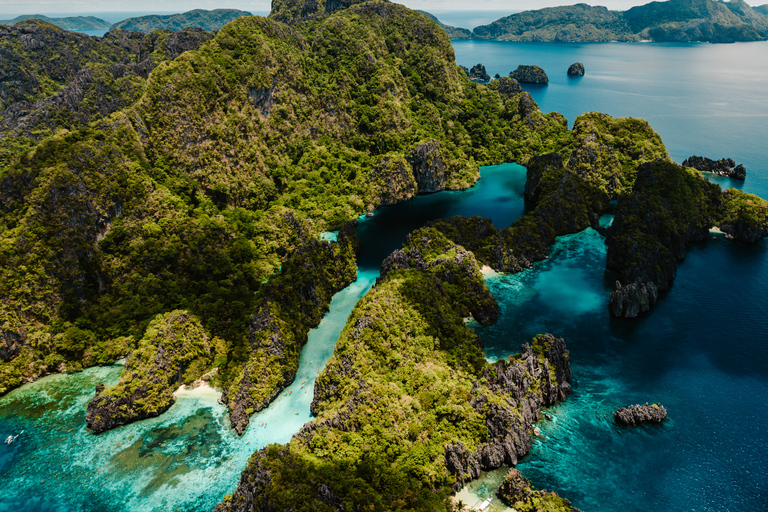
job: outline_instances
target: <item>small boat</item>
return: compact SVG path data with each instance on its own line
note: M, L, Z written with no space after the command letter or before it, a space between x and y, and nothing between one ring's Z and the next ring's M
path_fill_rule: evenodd
M490 506L493 498L489 497L481 503L477 510L480 512L485 512Z
M10 435L6 438L5 443L6 444L10 445L17 437L18 439L18 435L14 436L12 435Z

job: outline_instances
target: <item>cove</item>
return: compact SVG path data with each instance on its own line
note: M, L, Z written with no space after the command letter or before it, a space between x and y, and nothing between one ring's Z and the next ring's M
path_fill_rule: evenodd
M498 227L506 227L524 213L525 168L515 164L482 167L482 179L467 191L447 191L414 198L408 202L377 210L373 217L362 217L357 228L362 247L356 281L333 297L330 309L316 329L311 330L301 356L296 379L267 408L251 417L250 426L240 438L230 429L226 408L217 402L219 394L207 387L177 392L175 405L159 417L141 421L96 436L85 430L85 409L97 382L116 383L122 366L92 368L73 375L53 375L14 390L0 400L0 436L20 434L15 443L0 445L0 475L4 483L0 512L20 510L43 511L98 511L211 510L228 493L233 491L252 453L271 443L285 443L312 418L309 409L316 377L333 352L336 341L357 301L372 287L379 274L381 260L404 243L408 233L432 219L455 215L484 215L492 218Z

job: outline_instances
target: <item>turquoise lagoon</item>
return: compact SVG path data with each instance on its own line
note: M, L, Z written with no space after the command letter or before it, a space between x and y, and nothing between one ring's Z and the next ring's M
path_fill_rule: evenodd
M692 247L673 285L650 314L634 321L611 319L606 308L611 279L604 274L605 248L600 236L591 229L559 239L549 259L518 275L490 275L487 282L503 308L497 325L477 328L489 359L507 356L540 331L565 337L573 359L574 395L551 411L554 420L540 422L542 435L518 468L539 487L557 490L584 511L768 511L768 477L764 469L768 444L768 244L743 245L718 236ZM287 441L308 420L314 375L322 368L352 307L374 282L382 258L402 244L407 233L431 219L455 215L486 215L499 227L507 226L523 213L524 169L511 164L482 168L482 180L470 191L437 193L377 211L358 225L362 245L357 282L334 297L330 312L310 335L295 383L266 410L255 416L242 439L233 435L216 396L205 389L182 394L167 414L94 437L84 430L84 408L97 382L115 380L120 367L91 369L76 375L48 377L0 398L0 436L22 433L13 445L0 445L0 510L90 511L209 510L234 488L250 454L267 443ZM544 111L561 110L570 120L586 109L649 119L678 161L694 153L715 158L730 156L748 167L744 190L768 197L768 160L764 151L768 102L764 93L768 78L768 44L702 45L601 44L585 45L520 44L454 41L459 64L485 63L490 73L506 74L520 64L540 63L550 73L550 87L530 90ZM622 404L663 402L671 418L658 428L621 429L612 424L611 412ZM587 76L574 80L564 76L568 65L577 60L586 64Z

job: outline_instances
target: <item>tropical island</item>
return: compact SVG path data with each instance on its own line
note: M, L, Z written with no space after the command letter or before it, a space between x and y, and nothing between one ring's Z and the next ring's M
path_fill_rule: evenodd
M572 127L557 113L543 114L530 95L505 78L477 85L457 66L447 33L429 17L390 2L275 1L269 18L242 16L213 34L199 29L142 32L117 29L98 39L68 32L36 18L0 29L4 81L0 83L0 221L3 227L0 249L0 394L52 372L73 372L128 356L119 383L97 386L84 418L94 434L162 413L173 403L173 389L203 377L222 390L232 428L239 432L295 378L301 347L327 310L333 294L354 281L359 244L353 227L360 214L431 192L466 189L478 180L480 166L515 161L526 165L528 213L508 228L498 230L487 218L452 217L421 228L383 262L380 280L355 308L315 388L311 421L286 445L273 445L255 453L234 494L224 499L218 510L249 510L256 507L351 510L357 507L451 510L450 494L484 470L513 465L530 450L530 435L541 408L565 399L570 389L570 358L565 341L545 332L520 347L519 353L491 364L483 358L482 343L464 319L490 325L498 317L498 305L483 280L481 266L513 274L546 259L557 237L599 226L597 219L617 202L615 223L607 232L608 266L619 282L609 304L614 316L632 317L647 310L671 283L689 242L699 240L715 225L738 240L754 241L768 234L768 204L755 196L709 183L699 171L672 163L662 141L646 121L589 112L575 119ZM505 492L510 505L547 501L548 510L573 510L570 504L553 494L535 491L511 471ZM319 237L325 231L339 231L335 241Z
M168 15L151 15L126 19L114 24L93 16L76 16L61 18L53 18L39 14L31 15L22 15L10 20L0 20L0 25L13 25L28 19L37 19L45 21L69 31L99 30L120 29L147 33L157 30L169 30L176 32L186 28L200 28L206 31L216 31L235 19L242 16L251 16L250 12L233 9L217 9L211 10L195 9L188 12Z
M605 42L612 41L637 42L642 41L665 42L681 42L700 41L716 43L727 43L739 41L755 41L768 39L768 5L752 7L742 0L721 1L715 0L669 0L662 2L656 1L633 7L625 11L613 11L601 6L591 6L583 3L521 12L499 19L488 25L476 27L471 32L471 38L505 41ZM467 34L448 30L450 37L458 39L467 38Z

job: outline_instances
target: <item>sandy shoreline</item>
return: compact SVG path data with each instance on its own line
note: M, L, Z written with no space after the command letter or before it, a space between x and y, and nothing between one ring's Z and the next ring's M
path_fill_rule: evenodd
M198 386L190 386L182 385L173 393L175 398L209 398L218 400L221 396L222 392L214 388L208 384L205 383Z

